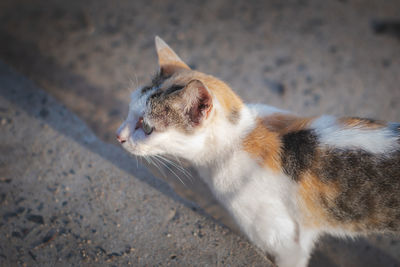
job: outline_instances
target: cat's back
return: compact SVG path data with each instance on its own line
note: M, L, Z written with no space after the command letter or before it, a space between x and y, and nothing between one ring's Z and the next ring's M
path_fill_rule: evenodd
M319 227L335 232L337 228L356 232L383 231L400 231L400 124L361 118L336 118L332 116L325 116L309 118L302 118L290 114L277 112L257 118L255 127L245 139L243 143L245 149L265 167L284 173L297 185L299 204L301 208L303 222L311 227Z

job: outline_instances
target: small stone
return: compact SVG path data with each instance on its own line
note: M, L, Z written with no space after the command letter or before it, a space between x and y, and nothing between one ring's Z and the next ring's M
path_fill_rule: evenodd
M117 257L121 256L121 255L120 253L112 252L114 253L107 254L107 261L111 261L115 259Z
M129 253L133 252L131 246L127 245L126 246L124 252L125 254L129 254Z
M106 250L100 246L96 246L95 248L96 252L97 255L101 255L106 254Z
M82 258L85 259L87 257L87 253L85 249L81 249L80 252Z
M28 214L26 217L27 220L38 224L44 224L44 220L42 216L40 215Z

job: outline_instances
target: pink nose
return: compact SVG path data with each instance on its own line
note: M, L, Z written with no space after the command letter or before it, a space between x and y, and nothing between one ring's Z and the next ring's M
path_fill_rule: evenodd
M126 142L126 138L122 137L121 136L117 134L116 139L117 137L117 139L121 144L125 142Z

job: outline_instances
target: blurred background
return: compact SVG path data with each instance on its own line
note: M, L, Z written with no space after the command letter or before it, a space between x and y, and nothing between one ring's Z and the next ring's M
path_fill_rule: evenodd
M28 78L81 118L98 137L105 142L117 145L114 133L127 114L130 92L137 86L148 82L157 69L154 38L158 34L193 68L216 76L227 82L246 102L261 102L304 115L317 115L323 113L338 115L369 117L392 121L400 121L400 0L360 0L220 1L157 1L149 0L127 1L58 1L2 0L0 4L0 60ZM375 266L400 266L400 247L395 237L372 237L352 242L326 238L321 242L311 262L312 266L365 266L366 261ZM200 182L181 184L170 174L157 174L171 185L179 195L195 203L208 214L235 230L234 225ZM47 117L45 109L41 116Z

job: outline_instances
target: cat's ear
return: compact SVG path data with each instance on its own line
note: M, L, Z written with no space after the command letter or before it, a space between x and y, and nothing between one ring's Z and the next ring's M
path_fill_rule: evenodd
M190 69L188 65L182 61L178 55L159 37L157 35L155 38L155 44L158 57L159 65L161 74L167 76L172 74L178 69Z
M185 86L181 92L182 97L184 106L184 111L188 116L191 122L194 126L198 126L206 119L207 119L213 107L212 95L204 83L199 80L192 80Z

